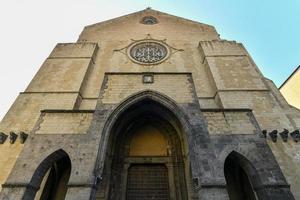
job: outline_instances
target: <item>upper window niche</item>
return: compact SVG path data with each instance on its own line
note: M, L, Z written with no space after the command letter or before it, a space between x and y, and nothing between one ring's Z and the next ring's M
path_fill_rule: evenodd
M158 21L155 17L151 16L145 16L141 21L142 24L149 25L153 25L158 23Z

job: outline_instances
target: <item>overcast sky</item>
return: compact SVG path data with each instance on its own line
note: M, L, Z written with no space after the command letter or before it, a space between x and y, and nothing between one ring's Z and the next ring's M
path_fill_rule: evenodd
M57 43L66 42L75 42L84 26L144 9L148 7L182 17L209 24L215 26L222 38L229 40L235 40L244 44L265 76L273 80L278 87L293 71L300 63L300 0L294 0L250 0L133 0L6 0L0 0L0 21L1 27L0 36L1 40L0 51L0 121L21 91L23 92L43 62Z

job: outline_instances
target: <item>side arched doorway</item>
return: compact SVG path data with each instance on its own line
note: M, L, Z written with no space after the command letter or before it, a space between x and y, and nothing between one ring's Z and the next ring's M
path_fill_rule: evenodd
M30 199L39 200L64 200L67 192L67 183L68 183L71 171L71 161L69 157L66 152L62 150L58 150L50 155L44 160L41 163L36 170L30 182L30 187L27 188L23 197L24 200Z
M225 161L224 168L224 173L226 180L227 185L227 189L230 199L231 200L257 200L260 198L255 190L255 186L259 186L259 178L254 168L248 160L240 154L236 152L231 152L228 156Z
M186 140L181 126L178 120L172 112L158 102L146 98L132 105L128 108L119 116L111 130L102 180L98 190L96 199L127 200L134 200L141 199L148 200L152 199L165 200L171 199L174 200L183 200L188 199L188 189L189 171Z

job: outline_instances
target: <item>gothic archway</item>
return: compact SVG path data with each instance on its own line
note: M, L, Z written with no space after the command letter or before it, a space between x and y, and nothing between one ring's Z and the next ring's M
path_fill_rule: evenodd
M69 157L66 152L60 149L53 153L43 160L35 171L31 180L27 188L23 197L24 200L30 199L41 200L61 200L65 199L65 197L67 190L67 184L70 176L71 170L71 161Z
M164 98L155 93L147 91L142 95L138 95L126 102L126 106L122 108L118 114L114 116L115 121L111 127L107 144L105 164L102 176L101 184L97 193L97 199L133 199L134 196L139 196L140 199L188 199L187 184L190 179L189 174L188 149L185 130L181 122L176 115L183 115L178 109L176 114L167 105L177 106L168 100L163 102ZM142 182L138 182L140 176L144 177ZM153 190L150 193L149 187ZM179 107L172 107L177 109Z
M230 200L241 200L239 199L248 200L259 200L259 193L257 193L256 188L261 185L258 174L253 166L250 161L240 154L234 151L228 155L225 161L224 166L224 173L226 181L228 194L229 194Z

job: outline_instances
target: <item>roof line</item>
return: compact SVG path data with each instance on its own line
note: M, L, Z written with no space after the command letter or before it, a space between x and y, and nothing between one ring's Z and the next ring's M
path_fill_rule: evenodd
M295 73L300 69L300 64L287 79L283 82L279 88L280 89L284 86Z
M152 7L147 7L147 8L142 10L127 14L114 18L106 20L96 23L85 26L85 27L89 27L104 23L106 23L117 20L118 19L130 16L136 14L144 12L148 10L149 10L160 13L166 15L170 15L168 16L179 18L179 19L187 21L192 23L196 23L196 24L208 26L215 29L215 27L211 25L203 23L189 19L182 17L177 16L167 13L156 10L151 8Z
M127 14L114 18L109 19L95 23L88 25L85 26L85 28L87 27L91 27L99 24L106 23L116 20L122 18L127 17L131 15L140 13L144 11L145 10L140 10L142 11L138 11L131 13Z

